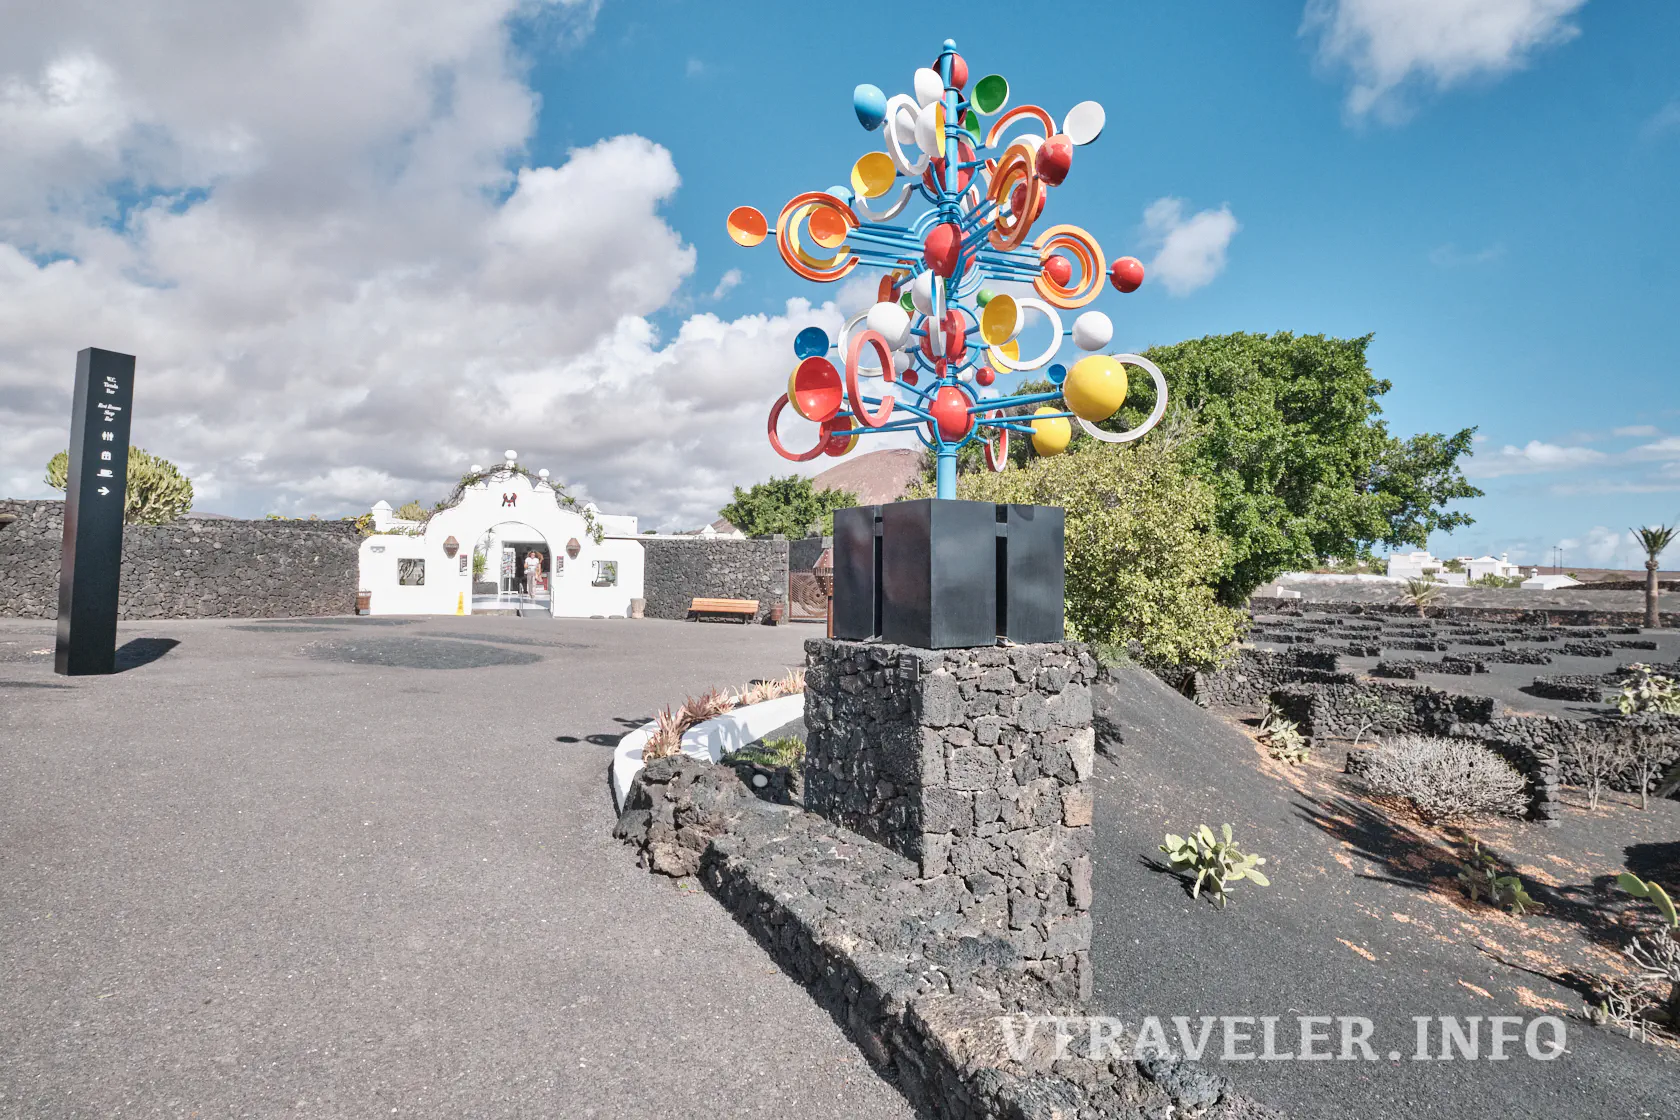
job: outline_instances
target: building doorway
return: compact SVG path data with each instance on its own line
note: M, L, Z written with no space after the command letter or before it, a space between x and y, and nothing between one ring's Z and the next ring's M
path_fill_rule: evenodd
M531 526L518 522L502 522L487 529L474 544L473 613L502 610L538 609L549 612L553 600L554 554L546 538ZM534 554L537 563L528 564Z

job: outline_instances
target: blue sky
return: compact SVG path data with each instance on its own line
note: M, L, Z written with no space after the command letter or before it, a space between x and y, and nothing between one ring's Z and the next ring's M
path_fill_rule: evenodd
M709 294L731 268L743 279L717 306L725 316L775 308L792 292L822 300L824 287L795 278L766 246L742 251L726 239L721 215L743 201L771 213L793 193L842 181L852 159L879 143L849 113L851 86L867 80L893 92L951 36L975 73L1005 73L1017 97L1059 110L1091 97L1110 112L1104 137L1077 153L1073 173L1052 200L1055 218L1086 225L1110 254L1143 253L1142 212L1157 197L1179 197L1193 210L1229 206L1240 225L1218 278L1179 298L1150 283L1132 296L1103 298L1128 348L1235 330L1374 335L1372 367L1395 384L1383 407L1397 433L1478 426L1476 526L1430 542L1440 551L1507 550L1536 559L1557 542L1680 513L1680 450L1662 460L1629 454L1680 428L1671 325L1680 292L1680 221L1673 216L1680 173L1680 5L1587 4L1562 22L1580 33L1528 52L1511 69L1472 74L1444 89L1416 74L1393 93L1390 112L1350 113L1351 68L1325 60L1299 6L1276 4L1070 4L1030 29L981 4L957 19L909 5L895 9L889 35L841 33L830 10L777 4L716 6L655 0L603 7L587 47L540 53L531 76L545 103L531 153L541 163L603 136L633 130L670 149L684 181L666 213L699 254L690 293Z
M843 181L854 159L881 142L854 121L850 91L863 81L896 93L953 37L976 75L997 72L1056 117L1086 98L1106 105L1109 126L1052 196L1046 219L1086 226L1110 256L1136 254L1151 270L1140 292L1099 298L1125 350L1237 330L1373 335L1372 367L1394 383L1384 413L1398 435L1477 426L1475 527L1430 542L1439 554L1502 552L1536 563L1560 542L1578 566L1631 561L1626 527L1680 517L1680 402L1669 341L1680 284L1680 223L1672 217L1680 168L1680 5L1580 0L1295 0L1291 3L894 5L854 16L803 5L625 0L287 0L230 8L219 0L134 0L93 22L68 5L19 8L0 47L0 494L42 496L41 464L63 445L72 354L89 343L140 355L135 439L189 470L202 509L242 515L359 513L374 501L440 497L463 471L512 447L603 507L667 529L709 521L734 486L786 471L761 434L799 326L836 322L861 289L798 280L767 245L744 251L725 237L723 215L745 202L772 214L793 194Z

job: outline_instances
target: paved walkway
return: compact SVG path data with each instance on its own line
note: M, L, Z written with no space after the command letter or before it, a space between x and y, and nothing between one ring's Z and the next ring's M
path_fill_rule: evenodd
M799 662L810 628L472 617L408 623L353 619L255 623L196 621L122 626L127 671L110 678L59 679L36 650L51 646L50 623L0 622L0 1116L910 1117L909 1109L833 1024L703 892L685 893L637 869L609 834L608 743L655 708L690 691L776 674Z

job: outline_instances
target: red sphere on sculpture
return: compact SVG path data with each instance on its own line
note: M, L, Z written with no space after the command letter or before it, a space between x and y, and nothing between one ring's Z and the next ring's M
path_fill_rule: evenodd
M1144 281L1144 265L1134 257L1118 257L1111 265L1109 273L1113 286L1122 293L1134 292Z
M994 383L996 376L995 372L988 366L981 366L976 370L975 379L978 384L983 387L989 387Z
M1064 287L1068 286L1072 277L1072 262L1065 256L1061 254L1052 254L1043 260L1042 271L1047 277L1058 285Z
M1048 138L1040 145L1035 162L1036 173L1046 183L1052 186L1060 185L1064 180L1070 168L1073 154L1073 143L1067 136L1059 133Z
M931 333L922 339L921 348L930 359L960 362L966 352L966 323L961 313L954 309L947 311L944 320L944 354L937 355L933 353Z
M929 231L924 242L923 259L928 268L937 276L948 278L955 275L960 259L962 244L962 232L956 224L947 222L937 225Z
M946 385L937 390L931 403L928 407L928 412L936 424L941 437L948 442L956 442L966 437L973 427L974 421L968 410L970 403L968 395L954 385Z

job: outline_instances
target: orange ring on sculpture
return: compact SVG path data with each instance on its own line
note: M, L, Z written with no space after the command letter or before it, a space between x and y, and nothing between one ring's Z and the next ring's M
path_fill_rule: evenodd
M839 252L828 258L814 258L799 244L797 225L819 209L835 212L848 230L859 228L860 222L856 214L840 199L826 192L807 192L796 196L783 207L776 224L777 246L784 260L795 273L807 279L820 282L831 282L844 277L860 262L855 253L836 267L828 267L841 258Z
M999 427L999 437L998 448L994 456L992 439L988 438L983 441L985 462L989 470L998 473L1004 470L1008 463L1009 429ZM986 415L985 419L1002 419L1002 412L995 411Z
M869 413L858 386L858 359L862 347L866 342L874 348L880 361L883 381L891 383L895 378L892 352L883 335L873 330L865 330L852 337L848 349L846 364L846 386L852 414L865 427L877 428L884 424L892 414L896 398L885 395L877 413Z
M1044 109L1034 105L1024 104L1007 111L993 123L988 132L985 143L987 147L994 147L1004 131L1012 124L1026 117L1031 117L1041 123L1044 129L1044 139L1059 131L1054 121Z
M774 403L769 415L767 434L772 447L779 455L791 461L800 462L810 461L822 454L827 445L828 433L819 425L819 436L816 446L808 452L801 454L790 453L782 444L777 433L777 424L782 411L789 403L788 397L784 392Z
M1106 276L1101 249L1090 233L1074 225L1057 225L1045 230L1033 246L1039 251L1041 261L1058 249L1067 249L1077 260L1082 270L1078 285L1064 287L1042 271L1034 280L1034 289L1049 303L1063 309L1076 309L1092 302L1100 292Z
M991 182L987 197L1001 208L1010 197L1017 185L1025 184L1024 214L1035 214L1044 188L1033 169L1032 158L1024 147L1013 145L1006 151ZM1032 218L1014 214L1010 224L1005 226L1001 212L993 219L993 228L989 235L990 243L999 250L1008 251L1016 249L1023 243L1032 223Z

